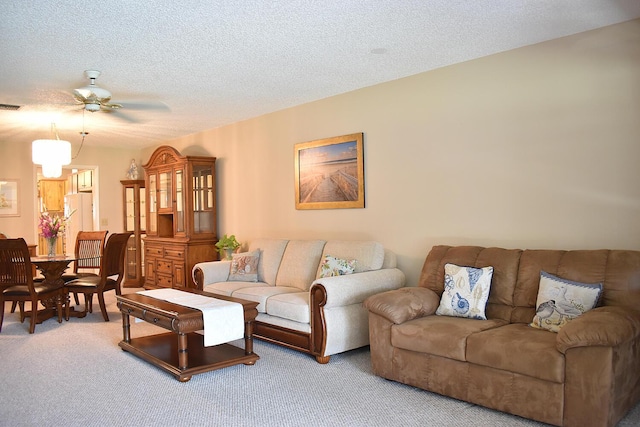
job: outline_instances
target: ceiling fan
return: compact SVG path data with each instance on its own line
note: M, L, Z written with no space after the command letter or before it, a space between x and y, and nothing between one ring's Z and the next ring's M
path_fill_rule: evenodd
M89 85L73 90L73 95L77 102L83 104L86 111L95 112L102 109L109 110L116 110L122 108L122 104L110 103L112 95L109 91L98 86L95 81L99 77L102 72L95 70L87 70L83 73L90 81Z
M77 104L82 104L85 111L94 112L102 111L111 112L115 112L123 108L129 110L169 110L165 103L157 102L131 103L117 103L111 102L112 95L110 91L101 87L96 84L96 79L100 76L101 72L97 70L86 70L84 73L85 77L89 79L89 84L85 86L72 91L73 96ZM131 122L137 121L119 112L118 111L118 117Z

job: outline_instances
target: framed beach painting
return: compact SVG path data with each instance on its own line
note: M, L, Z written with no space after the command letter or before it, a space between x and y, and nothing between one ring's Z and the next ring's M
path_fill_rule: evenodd
M352 208L364 208L364 174L363 151L363 133L356 133L347 135L308 142L295 144L294 150L295 166L295 203L296 209L329 209Z
M18 180L12 179L4 179L0 178L0 217L4 217L19 216L19 192Z

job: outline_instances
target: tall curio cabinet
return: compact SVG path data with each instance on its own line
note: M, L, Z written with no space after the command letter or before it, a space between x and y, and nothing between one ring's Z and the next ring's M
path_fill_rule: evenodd
M123 286L128 287L140 287L144 285L144 263L143 238L145 237L146 221L146 207L145 180L120 180L123 187L124 225L124 230L129 231L133 233L128 241L125 253L125 268L124 273Z
M144 164L146 193L146 214L147 224L144 242L145 272L144 288L175 288L196 287L191 274L193 267L196 263L218 259L214 244L217 240L216 230L215 157L191 156L183 156L174 148L167 146L160 146L151 156L148 163Z

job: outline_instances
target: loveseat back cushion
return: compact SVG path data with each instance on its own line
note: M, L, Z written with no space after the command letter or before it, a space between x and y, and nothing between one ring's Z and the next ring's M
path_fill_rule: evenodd
M378 270L382 267L385 260L385 252L384 248L380 243L372 241L341 241L333 240L327 242L322 253L322 259L328 255L339 259L343 259L348 261L356 259L354 273L357 273L374 270ZM320 278L321 271L319 267L315 278Z
M323 249L326 242L322 240L291 240L287 245L282 258L276 279L276 286L295 287L304 291L309 290L311 284L316 277Z
M258 239L251 242L249 246L249 252L259 250L260 252L258 267L258 282L264 282L270 285L275 285L278 271L284 252L288 243L288 240L280 239Z
M427 256L421 273L419 286L429 288L441 296L444 288L444 267L447 263L478 268L493 266L493 273L488 302L486 306L486 313L487 319L501 319L508 322L511 318L511 314L513 310L513 296L516 284L519 262L522 251L518 249L488 248L473 246L434 246Z
M512 322L530 323L534 316L540 280L540 272L544 271L563 279L584 283L603 283L603 292L598 305L611 305L620 306L637 310L640 305L640 251L622 250L525 250L521 258L517 284L514 296L514 303L516 307L513 313Z

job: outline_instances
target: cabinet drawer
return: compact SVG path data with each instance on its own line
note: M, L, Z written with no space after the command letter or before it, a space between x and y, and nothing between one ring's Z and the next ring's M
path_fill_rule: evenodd
M157 273L161 273L170 274L172 273L172 263L171 261L163 260L157 260L157 270L156 268Z
M163 256L163 252L162 247L152 247L146 246L145 248L145 252L146 256L151 257L161 257Z
M159 273L156 277L156 285L160 287L164 287L169 288L173 287L173 280L171 276L159 275Z
M165 248L165 256L182 260L184 259L184 251L183 249L171 248Z

